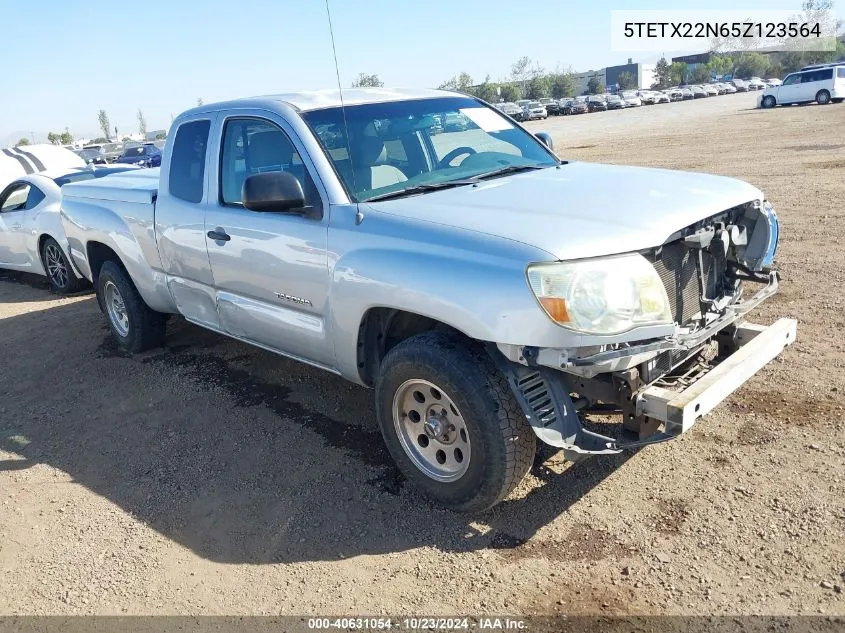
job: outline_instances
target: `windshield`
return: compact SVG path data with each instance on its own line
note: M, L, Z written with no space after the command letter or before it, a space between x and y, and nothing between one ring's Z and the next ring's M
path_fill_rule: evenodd
M336 107L305 112L302 116L317 136L351 197L358 202L388 193L418 186L433 186L483 175L504 168L556 166L560 162L535 138L496 110L467 97L445 97L441 98L397 101L349 106L344 111ZM346 126L348 126L351 157L347 148ZM435 123L438 119L446 123L442 126Z
M138 146L136 147L126 148L123 153L121 157L135 157L144 155L144 146Z

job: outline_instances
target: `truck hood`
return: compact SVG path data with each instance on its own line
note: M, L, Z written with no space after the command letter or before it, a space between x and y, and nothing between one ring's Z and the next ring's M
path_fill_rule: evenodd
M559 167L517 174L483 182L477 186L465 186L392 200L369 203L372 210L422 221L427 221L513 240L539 248L561 260L575 259L629 252L659 246L674 233L696 222L738 205L764 197L760 191L747 183L732 178L671 170L572 162Z

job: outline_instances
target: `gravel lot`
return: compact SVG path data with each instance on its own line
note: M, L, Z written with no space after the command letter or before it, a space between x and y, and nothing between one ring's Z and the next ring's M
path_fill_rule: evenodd
M785 279L782 292L755 314L762 323L790 315L800 319L798 342L685 437L640 452L568 465L554 458L537 467L513 497L485 515L465 518L431 506L406 486L389 462L375 424L370 392L330 376L173 319L166 348L131 357L115 349L92 295L57 300L37 278L0 273L0 504L0 614L449 614L464 613L845 614L845 428L845 346L841 334L845 327L845 227L845 104L754 110L755 94L740 94L697 101L553 119L529 125L552 133L561 157L695 170L740 177L766 190L784 224L779 260Z

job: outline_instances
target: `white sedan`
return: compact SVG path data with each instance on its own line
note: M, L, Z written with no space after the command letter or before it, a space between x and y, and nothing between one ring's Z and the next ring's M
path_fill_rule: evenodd
M0 192L0 268L27 272L47 276L52 289L59 294L69 294L77 291L83 286L83 280L77 276L69 263L66 240L59 216L61 201L61 186L70 182L92 179L137 168L129 165L113 166L90 166L48 170L20 175Z

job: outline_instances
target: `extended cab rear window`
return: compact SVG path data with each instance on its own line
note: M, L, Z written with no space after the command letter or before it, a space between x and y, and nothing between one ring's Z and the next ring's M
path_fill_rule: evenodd
M210 120L199 120L185 123L179 126L175 136L171 158L169 176L169 191L172 196L193 203L199 203L203 200L205 160L210 127Z

